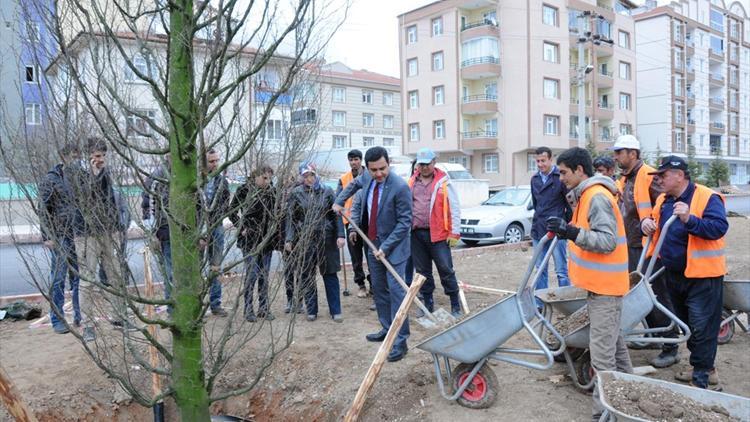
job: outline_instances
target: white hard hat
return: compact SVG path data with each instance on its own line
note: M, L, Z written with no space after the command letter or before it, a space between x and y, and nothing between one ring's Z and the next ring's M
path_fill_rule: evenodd
M623 149L627 149L640 150L640 143L635 136L628 134L620 135L617 139L614 145L607 149L615 151Z

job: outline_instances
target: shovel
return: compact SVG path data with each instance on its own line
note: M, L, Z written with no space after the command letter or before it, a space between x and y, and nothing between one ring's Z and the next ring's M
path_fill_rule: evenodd
M415 302L426 316L421 318L416 318L418 323L425 328L432 329L441 326L448 326L455 323L456 318L444 309L439 308L433 312L429 311L419 298L415 298ZM385 257L381 257L380 260L405 291L410 290L402 278ZM372 252L378 250L357 224L344 214L342 215L362 238Z

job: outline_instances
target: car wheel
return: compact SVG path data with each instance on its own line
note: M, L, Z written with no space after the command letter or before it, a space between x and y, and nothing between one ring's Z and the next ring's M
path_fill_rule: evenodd
M505 243L518 243L522 241L524 237L524 230L522 226L517 223L513 223L507 227L504 234Z
M479 241L475 240L469 240L461 239L462 242L468 246L474 246L478 245Z

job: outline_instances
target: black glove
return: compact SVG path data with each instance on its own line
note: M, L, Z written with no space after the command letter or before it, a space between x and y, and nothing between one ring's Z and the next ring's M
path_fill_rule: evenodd
M551 232L555 233L559 238L572 240L574 241L577 237L580 229L572 225L567 224L565 220L559 217L549 217L546 221L546 229Z

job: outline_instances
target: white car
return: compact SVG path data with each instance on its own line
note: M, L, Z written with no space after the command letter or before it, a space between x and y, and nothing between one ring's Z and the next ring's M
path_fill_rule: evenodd
M530 185L503 188L485 201L479 206L461 210L461 241L472 247L482 241L494 242L517 243L530 236L533 214Z

